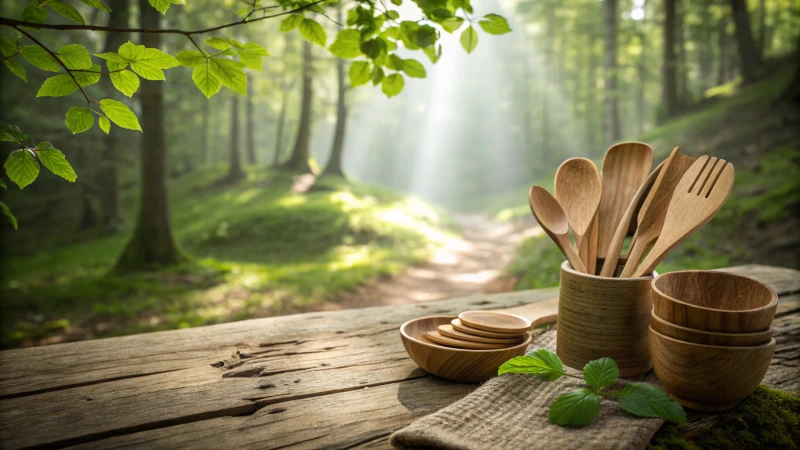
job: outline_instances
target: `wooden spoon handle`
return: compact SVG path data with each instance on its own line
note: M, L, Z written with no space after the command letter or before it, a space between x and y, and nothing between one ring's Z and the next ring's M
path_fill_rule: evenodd
M636 278L650 274L666 256L671 248L668 244L664 244L664 240L659 239L655 244L645 259L631 277Z
M643 256L652 243L652 240L646 239L638 238L636 242L633 244L629 253L627 261L621 274L620 273L620 278L630 278L635 272Z
M558 243L563 253L567 258L573 268L578 271L583 273L587 273L585 265L582 263L581 259L575 249L569 241L568 237L562 235L558 237Z

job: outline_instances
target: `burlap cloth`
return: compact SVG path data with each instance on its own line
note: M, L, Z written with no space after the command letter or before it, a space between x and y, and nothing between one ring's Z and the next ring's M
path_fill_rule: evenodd
M599 449L643 449L665 420L637 417L623 412L614 399L601 399L601 412L592 423L579 429L550 424L547 418L550 404L560 395L584 387L580 380L564 376L555 381L544 381L532 375L520 374L506 374L491 379L463 399L435 413L420 419L391 435L391 445L401 449L493 450L568 449L594 450ZM548 331L533 341L529 350L542 347L555 350L555 331ZM635 379L627 379L607 389L612 390L620 389L629 381L657 381L651 371L649 375ZM566 371L577 375L583 372L565 367Z

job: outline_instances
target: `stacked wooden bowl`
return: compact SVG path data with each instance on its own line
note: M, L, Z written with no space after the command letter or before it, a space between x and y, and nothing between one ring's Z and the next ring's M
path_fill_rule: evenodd
M411 320L402 325L400 331L403 343L409 355L421 368L434 375L454 381L469 382L477 382L485 380L497 374L498 367L514 357L523 355L532 338L528 331L532 325L530 319L510 314L485 311L466 311L457 316L432 316Z
M777 295L770 287L750 278L729 273L712 271L683 271L661 275L652 282L654 307L649 330L649 341L654 370L666 391L676 400L685 406L697 409L716 411L732 408L756 389L770 365L776 344L772 336L771 324L777 307Z

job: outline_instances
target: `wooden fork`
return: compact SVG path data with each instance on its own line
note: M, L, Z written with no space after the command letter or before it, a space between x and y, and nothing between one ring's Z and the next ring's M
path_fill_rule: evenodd
M633 275L634 278L650 274L667 255L675 247L710 220L724 204L732 189L735 177L733 165L715 157L701 156L692 165L682 178L676 187L668 208L661 233L653 248Z

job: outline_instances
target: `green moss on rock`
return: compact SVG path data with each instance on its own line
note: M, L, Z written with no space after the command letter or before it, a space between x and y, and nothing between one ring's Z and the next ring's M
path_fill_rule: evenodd
M670 423L664 425L655 435L647 449L654 450L684 450L717 449L735 450L744 449L800 449L800 397L766 387L762 384L751 396L744 400L732 410L722 413L719 421L713 425L686 432L683 427Z

